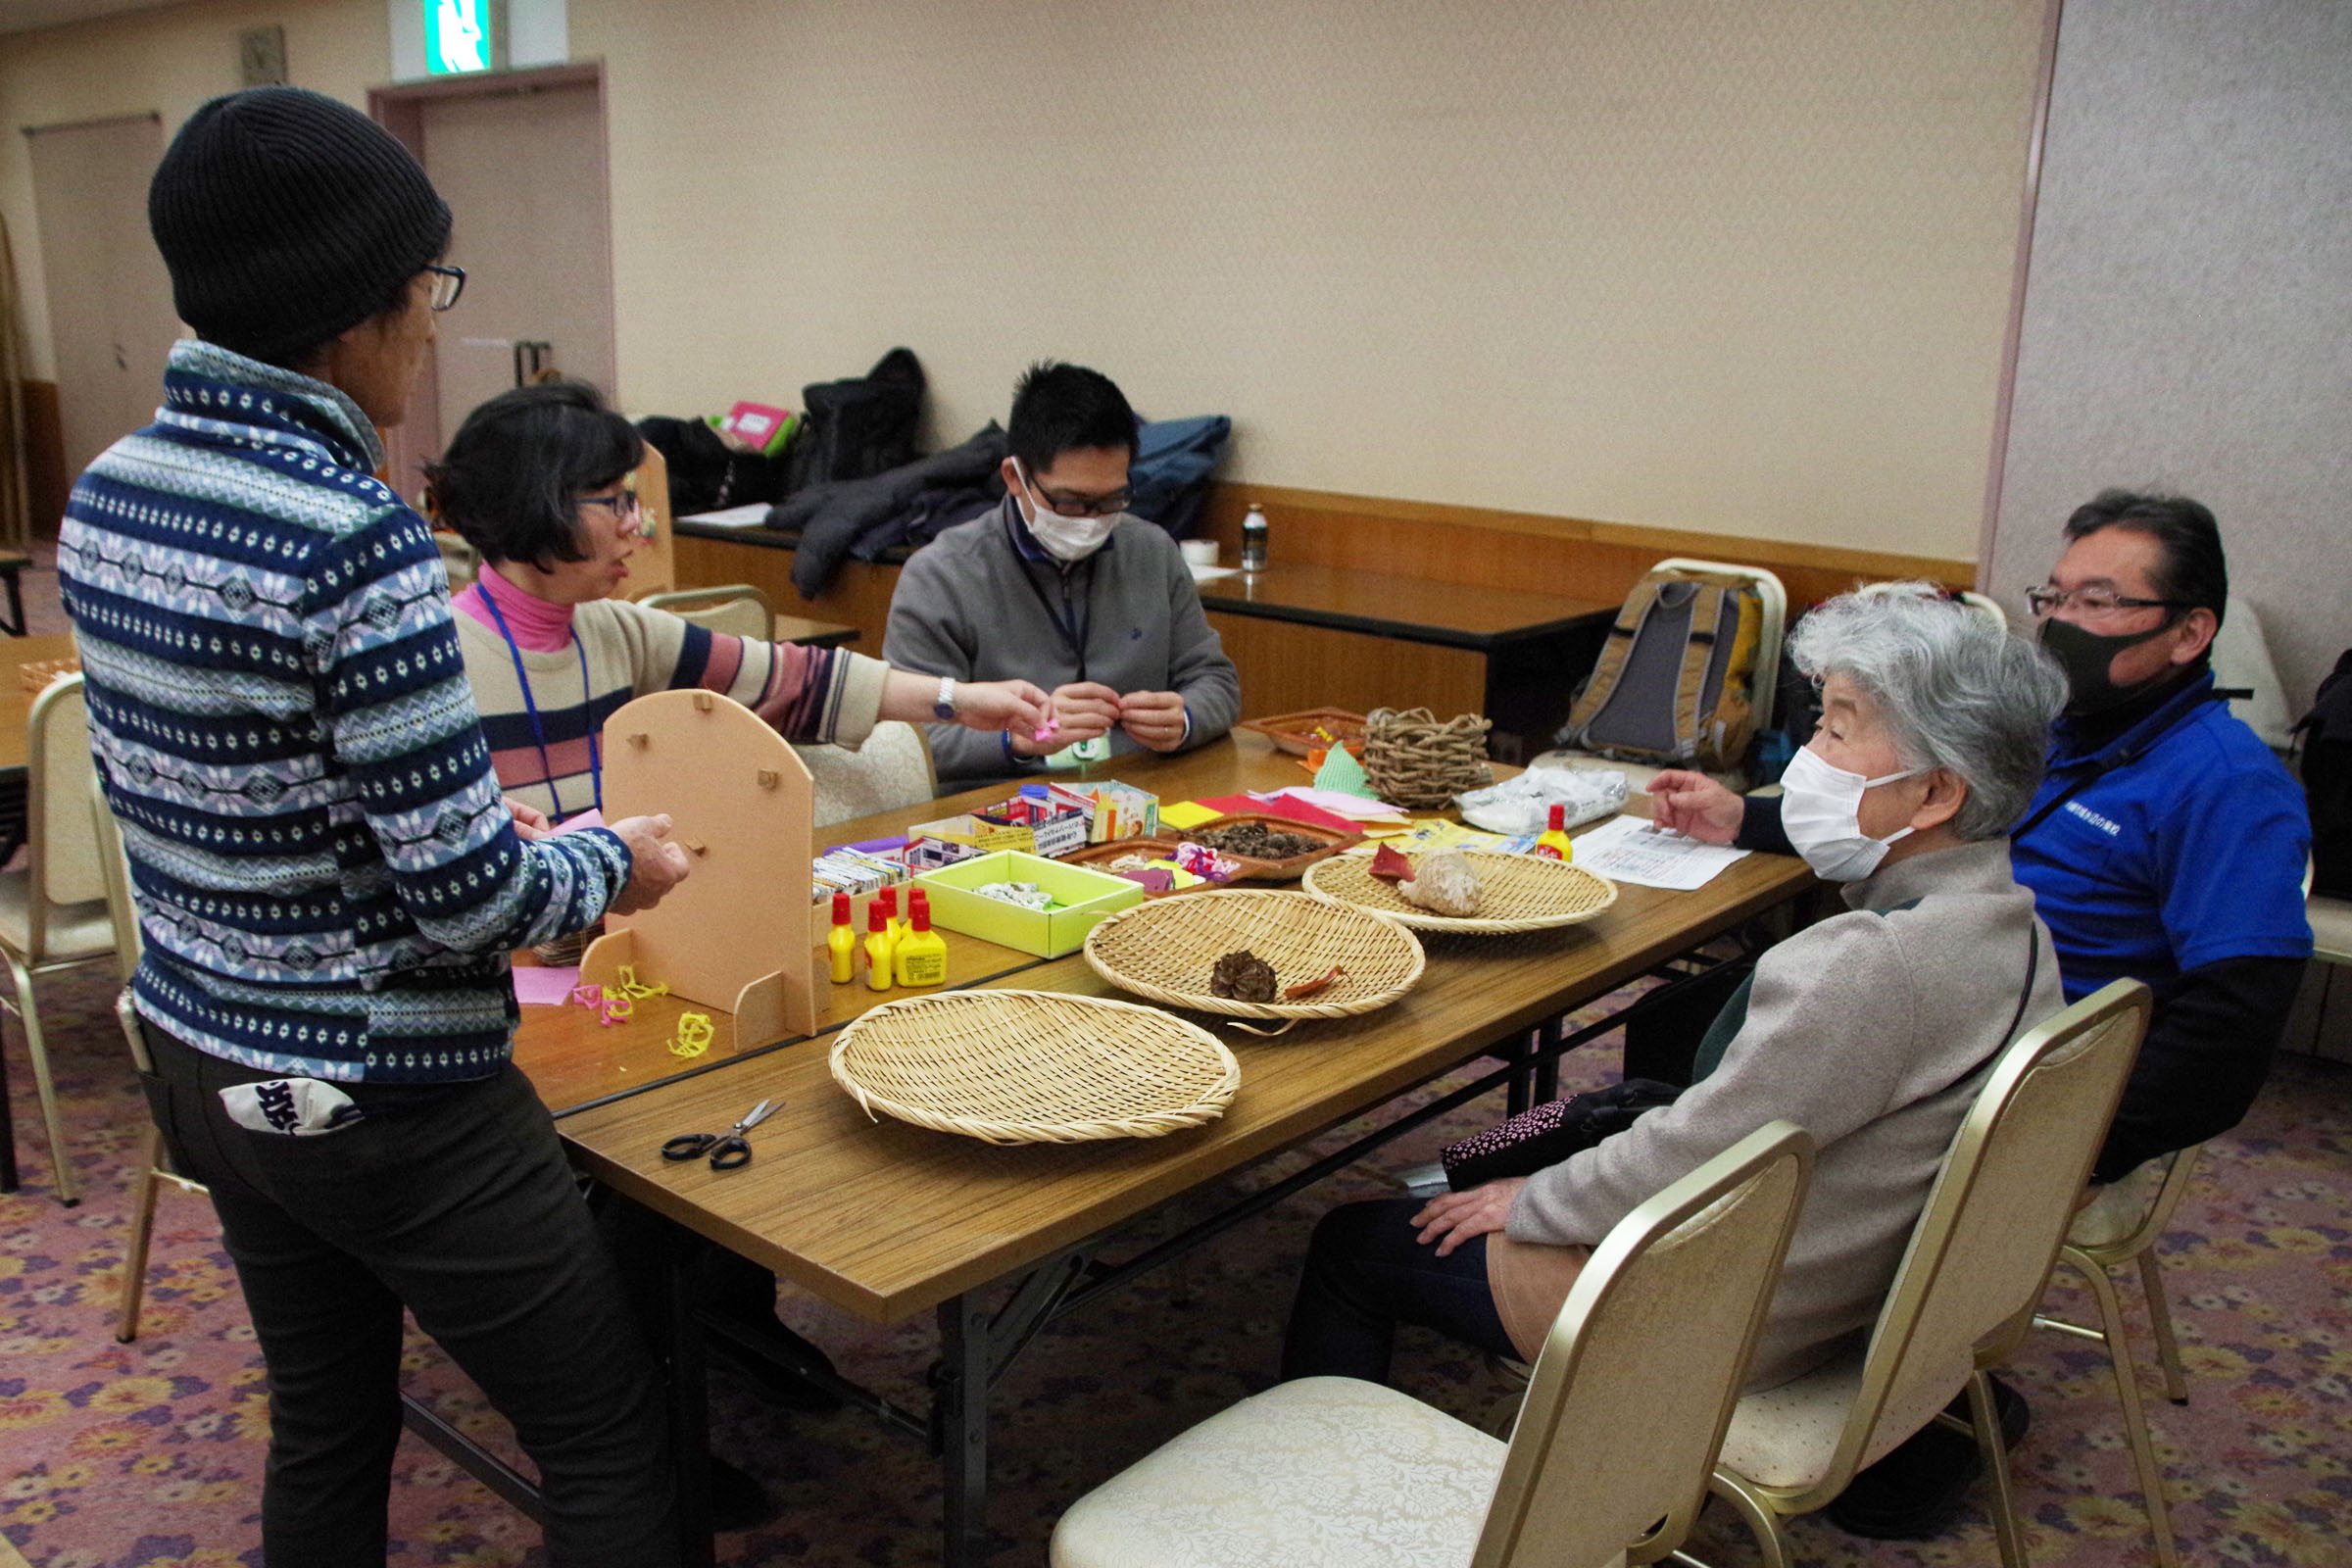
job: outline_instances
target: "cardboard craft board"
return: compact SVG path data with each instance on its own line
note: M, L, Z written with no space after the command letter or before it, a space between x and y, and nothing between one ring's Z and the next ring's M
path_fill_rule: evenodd
M738 703L709 691L681 690L638 698L612 714L603 730L604 808L608 820L663 812L673 817L672 839L690 854L690 875L651 909L630 915L608 915L607 933L588 949L581 965L583 983L612 985L623 963L644 983L666 983L673 995L713 1009L718 1047L730 1053L785 1037L812 1035L817 1027L819 975L809 938L807 868L812 858L813 781L805 765L782 736Z

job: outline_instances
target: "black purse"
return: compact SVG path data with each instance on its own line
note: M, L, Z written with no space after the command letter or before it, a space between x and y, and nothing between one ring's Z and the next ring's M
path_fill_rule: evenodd
M1531 1175L1624 1131L1648 1110L1673 1103L1683 1091L1659 1080L1635 1078L1534 1107L1492 1128L1443 1148L1441 1158L1450 1189L1461 1192L1497 1179Z

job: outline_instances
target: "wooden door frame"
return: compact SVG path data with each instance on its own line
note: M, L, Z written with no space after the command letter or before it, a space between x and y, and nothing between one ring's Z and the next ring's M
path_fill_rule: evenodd
M368 112L423 163L423 118L428 105L465 99L499 96L528 96L551 89L584 86L594 89L600 131L595 150L607 203L607 318L613 328L615 384L618 380L617 326L611 250L614 222L612 202L609 97L603 61L595 60L527 69L444 75L368 89ZM404 426L385 433L387 480L404 495L403 483L413 483L422 450L411 431L440 424L437 354L428 347ZM620 402L616 385L602 389L616 407Z

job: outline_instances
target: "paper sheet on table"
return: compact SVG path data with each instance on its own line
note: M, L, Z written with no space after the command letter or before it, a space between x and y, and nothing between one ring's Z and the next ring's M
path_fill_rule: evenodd
M1181 829L1192 828L1226 813L1196 802L1180 802L1161 806L1158 815L1161 824Z
M1724 846L1709 845L1675 833L1654 831L1645 819L1622 814L1574 838L1574 864L1618 881L1675 891L1696 890L1729 864L1752 852Z
M580 984L580 967L517 967L511 970L517 1002L522 1004L563 1004L569 1001L572 993Z
M1250 792L1252 798L1264 802L1270 802L1280 796L1354 820L1367 821L1404 818L1402 809L1376 800L1370 800L1337 791L1305 787L1294 787L1272 792Z
M771 511L770 505L763 502L680 516L677 521L731 527L747 527L762 524Z
M1195 583L1210 581L1241 574L1241 568L1188 563L1188 567Z

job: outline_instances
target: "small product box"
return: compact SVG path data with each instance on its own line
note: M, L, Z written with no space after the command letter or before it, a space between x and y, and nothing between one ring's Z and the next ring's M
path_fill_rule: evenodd
M983 839L981 847L993 850L1025 848L1041 857L1055 858L1087 846L1092 813L1085 805L1054 801L1046 785L1024 786L1021 794L972 814L977 821L1006 830L1026 829L1031 835L1031 844L1025 847Z
M910 842L954 845L984 854L1004 851L1035 852L1036 836L1027 826L1005 824L979 813L968 814L913 825L906 830Z
M992 853L916 876L916 883L928 890L934 923L955 931L1046 957L1058 957L1079 950L1092 928L1107 915L1142 903L1145 889L1131 880L1017 852ZM1033 882L1062 906L1037 911L977 894L973 889L998 882Z

